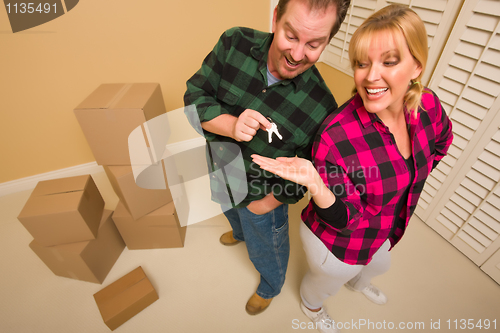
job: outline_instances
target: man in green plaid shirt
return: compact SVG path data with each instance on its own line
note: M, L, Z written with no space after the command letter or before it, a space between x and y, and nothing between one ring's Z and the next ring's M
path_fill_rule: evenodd
M234 245L245 240L250 259L261 276L260 283L256 292L247 303L246 309L249 314L258 314L267 308L273 298L279 294L284 283L289 255L288 218L288 204L295 203L304 196L307 189L266 172L252 162L251 155L256 154L272 158L299 156L310 160L313 139L320 125L328 113L336 109L337 103L314 65L332 37L338 30L346 15L350 0L281 0L274 12L272 34L245 28L232 28L223 33L215 47L204 60L201 67L187 82L187 90L184 97L186 114L191 124L207 141L207 157L211 180L212 200L220 204L233 229L220 237L223 245Z

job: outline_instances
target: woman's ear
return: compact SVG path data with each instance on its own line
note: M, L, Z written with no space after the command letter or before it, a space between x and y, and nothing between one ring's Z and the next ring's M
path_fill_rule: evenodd
M414 80L419 77L422 71L422 67L420 63L419 62L415 60L416 66L416 67L413 74L412 79L413 80Z

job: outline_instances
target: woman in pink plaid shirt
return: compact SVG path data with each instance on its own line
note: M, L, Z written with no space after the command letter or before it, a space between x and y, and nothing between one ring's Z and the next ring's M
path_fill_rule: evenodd
M354 73L355 95L326 118L319 131L313 146L313 163L301 158L282 158L274 159L253 155L254 160L261 168L308 187L312 199L302 213L301 237L310 269L303 278L300 289L302 310L316 325L321 332L339 332L323 306L324 299L337 293L343 284L349 289L360 292L377 304L387 303L387 297L370 282L373 277L385 273L390 267L390 250L401 238L413 213L428 175L445 155L453 139L451 123L435 94L420 83L427 61L427 35L423 22L413 10L401 5L390 5L373 14L354 33L350 42L349 56Z

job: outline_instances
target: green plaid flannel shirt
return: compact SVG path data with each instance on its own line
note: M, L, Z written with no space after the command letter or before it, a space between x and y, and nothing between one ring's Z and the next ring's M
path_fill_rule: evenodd
M267 82L267 56L274 35L247 28L238 27L230 29L223 33L215 47L204 60L201 67L187 82L187 90L184 97L186 114L191 124L207 141L207 159L211 182L212 200L226 206L240 208L273 192L276 199L284 203L295 203L303 197L307 189L263 170L250 160L253 153L272 158L298 156L311 160L312 143L319 127L329 112L337 109L337 104L315 65L291 80L283 80L268 87ZM277 124L277 128L283 139L273 135L272 143L268 143L268 132L260 129L250 142L237 142L230 138L217 135L203 130L196 122L208 121L222 114L229 114L237 117L246 109L253 109L270 118ZM235 163L239 156L243 158L243 163ZM189 114L188 109L196 115Z

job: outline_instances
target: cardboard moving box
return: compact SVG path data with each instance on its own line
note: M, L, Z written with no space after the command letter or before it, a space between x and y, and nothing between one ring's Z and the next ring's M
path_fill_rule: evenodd
M166 112L164 101L159 83L134 83L132 84L102 84L75 108L74 112L96 160L99 165L130 165L128 142L128 137L133 130L147 121Z
M139 267L93 295L98 308L105 323L112 331L140 312L159 298L156 291L145 274L141 266Z
M128 248L132 250L137 249L172 248L179 247L183 247L187 228L186 226L180 227L174 203L173 201L135 221L121 202L119 202L112 217L118 229Z
M50 246L78 242L95 239L104 209L104 201L91 176L85 175L72 177L43 181L39 181L18 217L19 220L39 244L45 246Z
M160 169L161 175L160 173L159 181L163 181L163 187L167 189L147 189L140 187L136 184L131 166L104 166L104 169L113 188L120 200L126 207L133 219L138 219L151 212L165 205L173 200L172 195L165 180L162 169Z
M30 243L30 247L49 268L56 275L101 284L119 257L125 247L125 245L111 217L113 211L105 210L101 222L97 238L94 240L48 247L40 245L35 240Z

